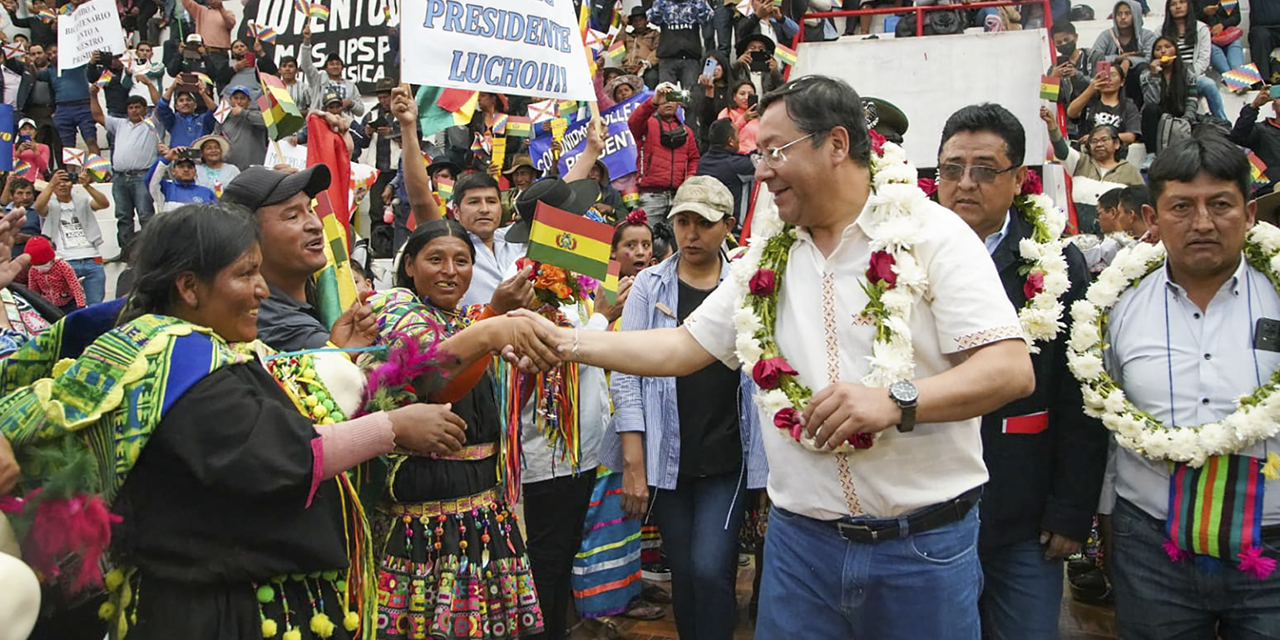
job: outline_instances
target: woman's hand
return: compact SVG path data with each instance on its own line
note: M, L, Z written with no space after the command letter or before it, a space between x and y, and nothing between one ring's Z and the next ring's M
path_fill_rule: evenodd
M621 508L629 517L639 520L643 520L647 513L650 494L645 470L642 463L641 465L625 465L623 473L623 492L621 498Z
M490 330L489 342L494 352L499 352L510 362L526 372L544 372L562 364L574 342L574 330L557 327L547 319L533 312L521 309L509 313L505 316L488 319L474 325Z
M391 420L396 447L419 455L438 454L446 454L460 450L466 441L465 430L467 423L451 411L451 404L424 404L418 403L396 409L387 413Z
M751 105L744 113L744 123L749 121L755 119L759 118L758 105Z
M372 345L378 339L378 328L376 318L370 306L365 302L358 300L353 305L337 318L331 330L330 341L341 348L358 348Z

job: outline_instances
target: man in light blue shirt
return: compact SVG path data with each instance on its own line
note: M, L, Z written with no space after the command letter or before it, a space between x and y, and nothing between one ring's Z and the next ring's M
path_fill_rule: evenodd
M1280 296L1266 275L1244 260L1244 237L1255 221L1256 204L1248 201L1250 166L1243 152L1223 138L1210 136L1182 141L1160 152L1149 173L1152 204L1142 206L1145 218L1157 229L1167 251L1167 261L1121 295L1110 314L1105 337L1105 366L1131 403L1169 428L1187 429L1223 419L1237 410L1237 400L1263 385L1280 365L1280 353L1257 341L1261 323L1280 319ZM1255 474L1242 473L1217 495L1196 488L1196 476L1211 480L1212 468L1235 474L1237 466L1252 457L1259 468L1270 452L1280 451L1280 436L1240 443L1233 455L1216 458L1198 468L1150 458L1118 445L1114 455L1114 492L1104 490L1100 512L1110 513L1115 549L1112 562L1119 636L1138 640L1177 637L1214 637L1215 628L1245 629L1253 637L1280 637L1280 572L1259 577L1240 568L1240 554L1197 555L1195 562L1170 560L1177 555L1187 555L1187 529L1169 529L1171 494L1185 512L1214 514L1212 527L1195 517L1196 534L1208 532L1226 546L1258 547L1271 558L1280 546L1280 487ZM1232 527L1233 505L1246 504L1251 498L1262 501L1260 524ZM1257 481L1257 493L1247 491L1249 474ZM1171 469L1188 482L1170 482ZM1219 521L1214 504L1226 506ZM1171 534L1180 553L1168 549Z
M504 279L503 275L527 251L527 243L507 242L506 235L509 228L498 229L502 213L498 184L490 175L474 172L461 176L454 186L452 202L457 220L469 233L476 248L476 261L474 265L471 285L462 301L463 305L488 303Z

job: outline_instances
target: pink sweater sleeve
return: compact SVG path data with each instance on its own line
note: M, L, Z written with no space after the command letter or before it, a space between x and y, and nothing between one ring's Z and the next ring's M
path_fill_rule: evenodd
M394 447L394 435L390 418L384 411L347 421L328 425L316 425L315 428L320 437L312 440L313 455L313 478L306 504L308 508L321 482L347 470L362 462L391 452Z

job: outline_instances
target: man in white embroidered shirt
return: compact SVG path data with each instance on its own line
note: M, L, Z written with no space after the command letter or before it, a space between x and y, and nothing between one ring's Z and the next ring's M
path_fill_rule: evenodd
M1175 446L1181 454L1199 443L1198 425L1222 420L1237 410L1236 401L1266 383L1280 364L1280 354L1262 338L1280 316L1280 296L1267 276L1244 259L1245 236L1255 221L1255 202L1247 202L1251 169L1245 154L1223 137L1203 135L1162 149L1149 170L1150 204L1142 207L1146 221L1157 228L1167 252L1166 262L1119 295L1106 325L1104 365L1131 403L1169 429L1198 432ZM1120 637L1138 640L1215 637L1215 630L1227 630L1226 637L1280 638L1280 573L1266 571L1256 559L1276 558L1280 547L1280 492L1261 470L1269 454L1280 451L1280 435L1257 441L1245 441L1231 454L1211 458L1199 468L1152 459L1127 448L1118 438L1113 460L1115 493L1104 491L1100 512L1110 513L1117 626Z
M982 459L978 417L1032 391L1034 375L1018 321L981 241L952 213L919 197L910 210L920 237L909 250L927 279L927 291L910 306L915 380L896 384L898 401L885 388L862 386L876 329L862 312L869 301L862 286L871 256L866 212L878 206L871 193L869 140L859 95L840 80L811 75L791 82L762 98L756 178L773 192L780 219L797 227L786 268L778 277L776 341L781 353L815 395L803 407L804 430L819 451L810 450L774 427L772 411L760 421L771 471L768 490L774 504L766 544L757 638L979 638L977 603L981 577L976 553L977 519L974 504L987 475ZM542 338L569 358L637 376L680 376L719 360L737 369L734 316L747 294L745 279L730 277L678 328L630 332L577 332L542 324ZM880 434L872 448L830 451L859 434Z

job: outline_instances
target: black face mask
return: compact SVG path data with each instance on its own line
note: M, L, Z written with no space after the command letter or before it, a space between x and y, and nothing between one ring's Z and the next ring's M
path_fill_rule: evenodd
M1057 45L1057 49L1058 53L1064 56L1070 56L1075 52L1077 45L1076 41L1072 41Z

